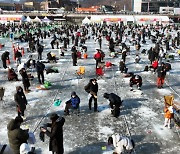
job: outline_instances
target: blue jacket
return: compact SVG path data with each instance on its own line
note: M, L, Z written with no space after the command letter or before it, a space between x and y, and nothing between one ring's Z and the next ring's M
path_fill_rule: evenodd
M73 98L72 96L71 99L68 101L71 102L73 108L77 108L80 102L80 99L77 95L76 97Z

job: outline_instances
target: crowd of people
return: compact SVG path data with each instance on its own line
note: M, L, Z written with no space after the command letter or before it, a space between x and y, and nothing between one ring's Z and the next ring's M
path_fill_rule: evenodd
M17 117L9 122L7 127L8 131L9 144L14 153L17 154L21 153L20 147L23 143L27 143L28 137L28 130L22 130L20 127L21 123L26 119L24 114L28 103L25 95L31 91L30 76L28 73L30 69L35 69L37 73L38 83L44 85L44 71L46 71L46 63L57 63L58 58L64 57L70 48L72 59L72 66L78 66L78 59L85 55L84 58L89 56L86 41L92 37L97 42L98 46L95 50L96 52L93 57L95 61L94 61L96 75L95 78L90 79L88 84L83 88L88 94L89 103L88 104L89 110L92 110L92 101L94 101L94 112L98 112L98 83L96 77L104 75L103 71L105 58L109 55L110 57L119 59L119 71L127 77L130 77L129 82L130 90L133 91L133 86L136 85L138 90L143 90L143 79L140 75L133 72L128 72L127 65L128 61L126 57L136 55L134 59L135 64L141 62L141 54L145 54L149 60L144 71L148 71L152 69L157 75L157 87L162 89L165 80L166 74L169 69L170 62L168 62L168 56L171 55L171 51L179 49L180 45L180 31L178 26L148 25L124 25L122 23L115 25L102 25L98 24L78 26L79 25L63 25L47 30L41 30L43 25L24 24L18 25L12 24L5 26L6 25L1 26L2 28L1 36L10 31L13 32L19 32L24 31L24 33L17 38L22 42L28 42L28 50L29 56L26 63L22 63L21 59L23 56L24 49L19 47L19 44L13 46L13 54L17 68L11 68L15 66L8 67L8 62L10 59L10 51L6 51L1 55L2 65L4 69L8 69L8 81L20 81L18 75L20 74L22 78L22 82L24 87L24 92L22 86L17 86L14 98L17 108ZM41 128L41 131L50 137L50 145L49 150L57 154L61 154L64 152L63 145L63 132L62 128L65 122L64 118L57 115L58 114L53 114L50 119L53 122ZM128 137L113 136L108 139L108 143L114 145L116 153L121 153L126 150L132 151L134 144ZM104 93L102 97L108 100L112 115L117 118L120 114L120 109L122 105L123 101L120 96L112 92L113 93ZM80 105L80 98L74 90L71 94L71 98L67 101L64 111L65 116L69 115L70 113L69 109L79 109ZM47 53L47 58L42 56L45 48L42 43L45 38L51 39L50 44L52 49L57 48L59 51L59 55L53 55L51 52ZM147 50L141 48L142 44L146 44L147 40L152 42L152 46ZM103 46L102 41L104 38L107 42L109 51L103 51ZM167 119L164 124L170 128L170 123ZM37 57L32 57L31 53L33 53L37 51ZM173 110L166 106L165 112L171 111ZM133 52L129 45L134 46L134 50ZM51 131L48 131L47 127L51 127ZM36 28L35 32L29 31ZM171 117L167 116L169 120ZM29 152L33 153L31 149Z

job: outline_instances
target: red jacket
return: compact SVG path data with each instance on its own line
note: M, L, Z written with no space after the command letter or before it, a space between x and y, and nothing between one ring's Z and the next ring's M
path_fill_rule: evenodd
M158 61L153 61L152 66L155 70L158 66Z
M100 59L101 58L101 54L102 53L98 52L94 55L94 59Z

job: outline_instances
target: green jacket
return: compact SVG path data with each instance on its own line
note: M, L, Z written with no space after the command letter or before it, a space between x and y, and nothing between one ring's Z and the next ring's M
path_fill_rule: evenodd
M7 128L8 130L8 137L10 146L14 153L15 154L19 154L20 152L20 147L22 143L27 143L27 141L29 137L28 130L22 130L20 127L20 125L19 127L13 118L8 124Z

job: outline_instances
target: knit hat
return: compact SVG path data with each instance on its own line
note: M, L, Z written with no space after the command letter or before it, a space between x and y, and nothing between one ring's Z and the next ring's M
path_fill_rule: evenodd
M74 90L71 94L71 96L76 96L76 92Z
M60 117L55 113L53 113L50 117L51 120L56 120Z

